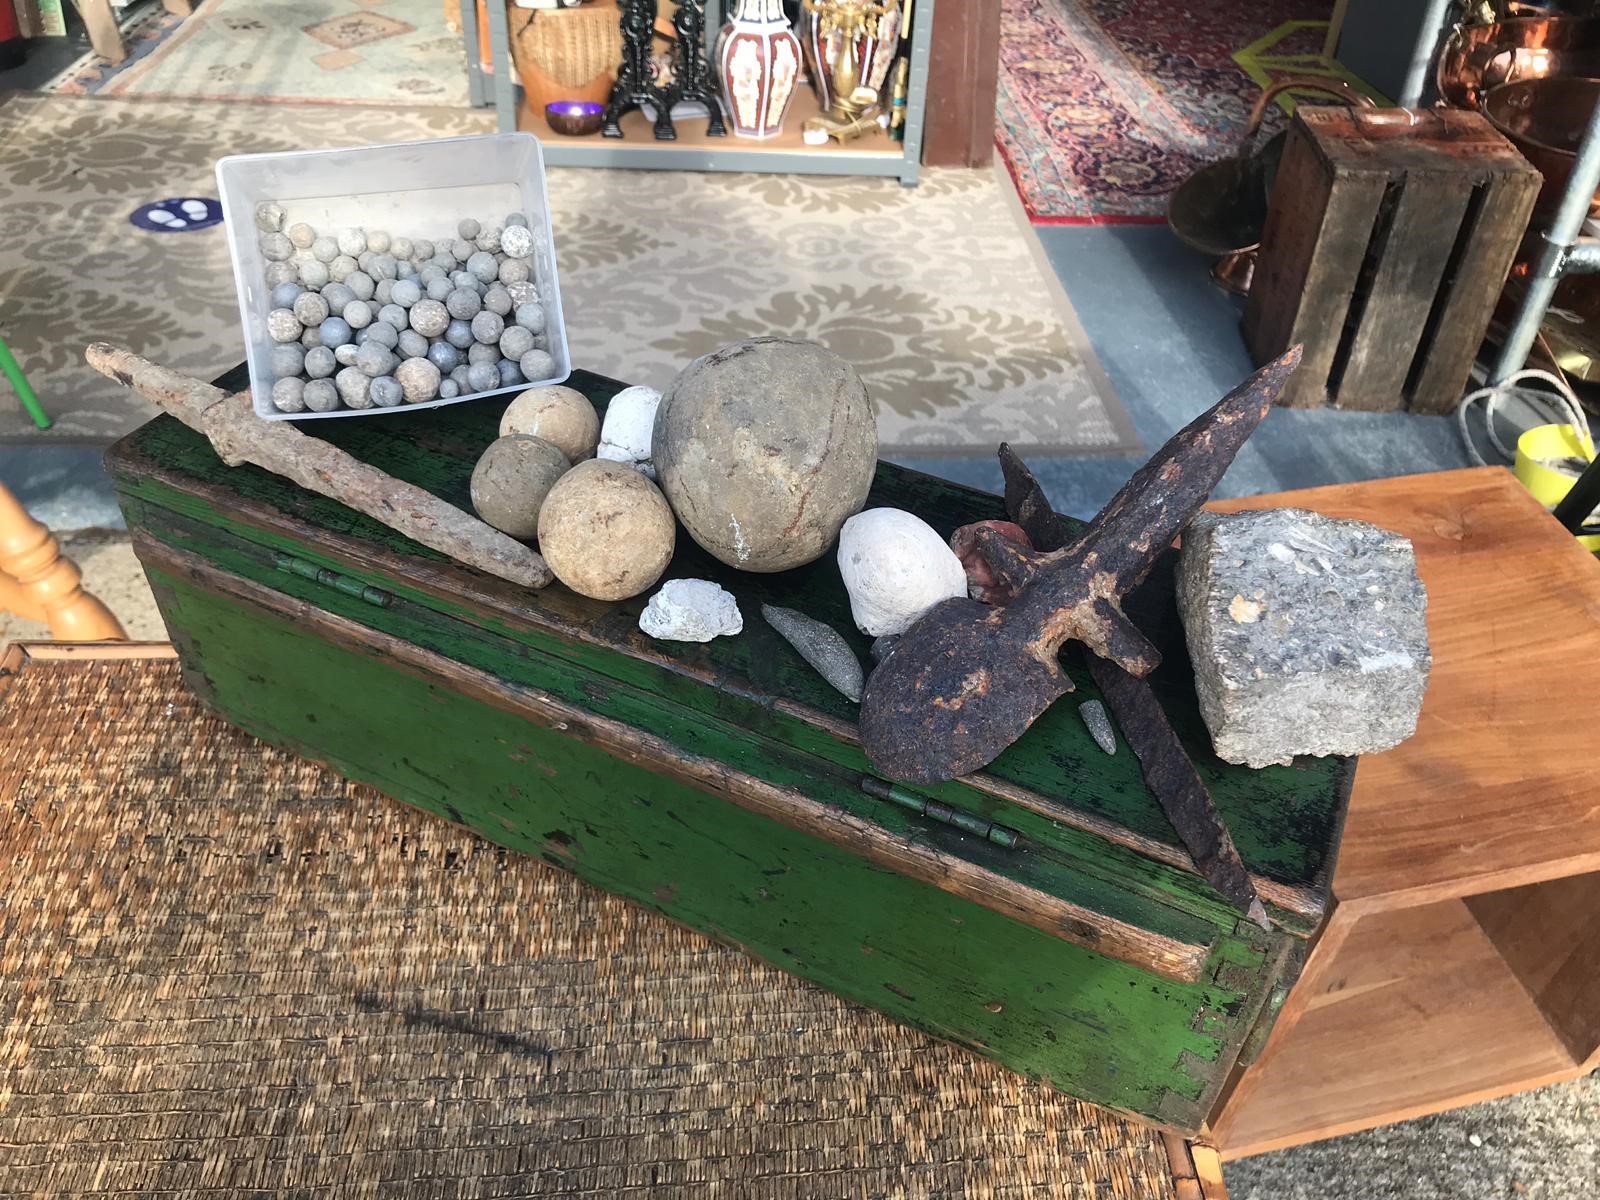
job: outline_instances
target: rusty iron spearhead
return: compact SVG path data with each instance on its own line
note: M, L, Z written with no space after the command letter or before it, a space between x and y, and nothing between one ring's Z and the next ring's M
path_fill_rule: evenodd
M1010 604L995 608L962 598L942 602L915 624L867 682L859 725L864 748L875 767L892 779L923 784L946 780L984 767L1016 739L1060 696L1074 688L1056 658L1064 642L1075 640L1139 678L1159 665L1159 653L1121 611L1120 599L1138 585L1207 498L1249 435L1258 427L1300 360L1298 346L1256 373L1176 435L1132 477L1075 541L1051 553L1030 552L997 536L977 541L978 550L994 552L989 564L1014 594Z

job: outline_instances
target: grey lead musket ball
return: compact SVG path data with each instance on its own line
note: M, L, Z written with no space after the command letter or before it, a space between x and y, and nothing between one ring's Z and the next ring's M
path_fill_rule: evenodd
M360 228L348 228L341 231L335 236L339 249L342 254L354 257L359 255L369 248L366 233Z
M508 224L504 229L501 236L501 248L510 259L521 259L533 251L534 241L531 231L524 225L514 225Z
M460 395L460 385L452 378L443 378L439 386L439 396L443 399L454 399Z
M500 315L485 310L472 319L471 327L474 338L480 343L497 344L504 329L504 323Z
M499 282L506 285L525 282L530 278L531 269L528 263L518 258L508 258L500 263L498 277Z
M403 261L412 260L415 256L415 246L411 237L395 237L390 244L381 248L391 253L399 260Z
M353 294L354 298L369 302L374 298L376 290L376 284L372 277L362 271L358 270L347 277L342 286L348 287Z
M355 365L360 348L357 344L346 343L333 348L333 352L337 365L345 367L351 367Z
M446 375L450 374L462 361L461 353L447 342L441 340L433 343L427 351L427 357Z
M371 407L370 388L370 377L356 367L347 367L340 370L333 379L341 399L350 408L364 409Z
M398 280L412 280L416 274L416 269L410 262L403 260L397 260L396 272Z
M463 287L457 287L446 296L445 303L449 316L464 321L471 321L482 309L482 300L476 291Z
M257 205L254 214L255 222L258 229L263 232L275 232L281 230L286 216L283 207L275 202L265 201Z
M519 325L512 325L505 328L498 344L500 352L509 360L518 360L530 350L534 348L534 335Z
M367 273L375 279L395 279L397 275L397 262L392 256L385 254L380 254L373 257Z
M477 237L481 229L481 225L479 221L473 218L463 218L458 222L457 231L459 238L469 241Z
M456 262L464 264L477 251L472 242L464 239L457 239L452 241L449 247L450 252Z
M429 348L429 342L427 338L411 329L400 330L398 341L398 352L402 358L425 357Z
M301 337L304 327L290 308L280 308L269 311L266 322L268 334L274 341L281 342L297 341Z
M494 343L475 342L466 349L466 360L469 365L496 365L500 360L501 356L498 345Z
M517 385L526 382L518 364L508 359L501 358L495 366L499 374L499 386L503 388Z
M489 364L479 364L468 368L467 375L467 391L471 393L490 391L499 387L499 373L497 367Z
M368 250L362 252L356 256L359 269L363 271L370 271L371 263L377 256L377 251Z
M393 350L398 344L398 330L392 325L382 320L376 320L362 332L365 336L360 340L364 341L373 341Z
M495 280L498 273L499 265L493 254L485 251L476 251L466 261L466 269L476 278L486 283ZM286 246L287 240L283 239Z
M299 339L299 345L303 348L308 349L322 346L324 344L320 334L320 327L306 328Z
M366 247L376 253L383 253L391 250L392 246L391 237L385 230L371 230L366 235Z
M304 411L305 407L304 396L305 381L297 377L279 378L274 384L271 391L271 400L275 408L282 412L293 413Z
M302 372L307 351L298 344L292 342L273 345L271 353L271 369L275 379L297 376Z
M392 326L398 331L408 327L409 317L406 309L398 304L391 302L383 305L378 312L378 319Z
M323 263L331 263L340 253L337 241L333 238L324 235L315 238L310 248L312 256Z
M424 282L426 298L443 303L455 289L455 285L442 272ZM428 270L437 270L435 267ZM419 274L419 279L423 277Z
M270 297L272 308L288 308L292 309L295 301L305 290L296 283L283 283L273 287Z
M286 283L295 283L300 281L300 264L294 261L268 262L265 272L266 283L270 287L276 287Z
M344 282L359 270L356 260L348 255L339 255L328 264L330 278L336 282Z
M421 299L422 293L421 288L414 279L400 279L394 285L391 291L391 302L407 308L415 304Z
M392 351L376 342L368 341L358 348L355 365L361 373L371 378L392 374L399 364L399 359Z
M314 379L326 378L332 376L337 368L336 352L324 346L306 350L304 354L303 367L304 373Z
M331 277L327 264L320 260L313 257L300 260L298 266L298 277L301 283L308 289L320 289L329 283Z
M391 376L383 376L373 380L369 388L369 395L377 407L395 407L404 400L404 389L397 379Z
M360 330L366 328L373 323L374 317L373 311L370 305L364 301L352 299L343 308L340 314L353 330Z
M425 357L412 357L403 362L395 369L394 376L403 389L405 402L412 404L423 403L436 397L441 379L441 374L437 366Z
M321 378L305 383L303 394L303 400L307 409L318 412L333 411L339 407L340 399L336 386L332 379Z
M311 247L316 237L316 231L308 224L301 221L290 226L285 233L295 248L306 249Z
M318 331L324 345L335 347L353 340L353 331L349 323L342 318L330 316L319 324Z
M520 212L512 212L505 217L504 221L504 225L508 227L517 226L526 228L528 225L528 221L525 215Z
M512 300L514 307L520 307L526 304L536 304L540 301L536 286L530 282L507 284L507 291Z
M534 335L541 334L546 330L547 318L542 306L536 303L521 303L515 308L513 316L514 323Z
M264 257L269 261L285 261L291 258L294 252L294 246L285 235L279 232L261 233L259 240L260 249Z
M420 299L413 304L409 313L409 323L411 328L424 337L434 337L441 336L449 326L450 315L445 305L436 299Z
M326 300L317 293L308 291L300 294L293 302L292 311L304 326L317 326L329 316L329 306Z
M397 281L385 278L376 280L372 299L380 306L391 302L393 287Z
M341 283L331 282L321 289L322 298L327 302L330 312L336 314L341 314L343 310L351 301L359 298L347 282Z
M449 375L450 379L457 383L460 389L464 391L468 390L468 383L470 368L468 364L462 363L450 371Z
M475 341L469 321L464 319L453 319L447 327L444 336L445 340L451 345L461 350L467 350Z
M499 283L493 283L488 286L483 297L484 308L502 318L506 317L512 312L514 305L508 289Z
M479 296L481 301L481 296L487 285L480 281L468 271L458 269L450 273L450 278L457 288L470 291Z
M436 245L430 240L416 237L413 241L413 258L420 262L431 260L436 256Z
M555 374L555 361L551 354L541 349L533 349L523 355L519 362L519 368L527 381L536 382L548 379Z
M482 227L475 243L480 251L495 254L501 250L502 243L503 227L497 224L489 224Z
M419 270L417 278L420 285L426 289L437 279L448 279L448 272L434 264L428 263Z

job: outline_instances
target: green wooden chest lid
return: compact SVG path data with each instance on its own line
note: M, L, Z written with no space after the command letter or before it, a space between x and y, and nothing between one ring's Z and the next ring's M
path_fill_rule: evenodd
M613 604L588 601L557 585L533 592L469 571L341 505L253 467L226 468L200 435L162 417L113 446L106 458L136 533L285 590L321 569L355 585L327 596L360 608L363 587L405 600L386 610L369 607L370 623L395 637L439 641L437 649L505 679L539 687L673 743L676 753L806 795L886 835L950 890L1064 937L1178 980L1197 978L1219 935L1233 937L1240 915L1198 875L1125 744L1111 757L1097 747L1077 713L1078 703L1098 695L1083 667L1068 665L1079 691L1059 702L986 771L948 784L911 790L876 779L855 738L856 707L817 676L759 615L762 602L796 608L835 627L869 664L869 639L856 631L833 556L780 575L742 574L714 561L680 531L677 554L665 577L713 578L737 596L745 632L704 645L657 642L639 632L636 622L648 596ZM1256 771L1217 761L1197 710L1180 628L1172 608L1169 562L1128 606L1166 656L1155 686L1226 820L1277 929L1304 938L1320 925L1354 763L1325 758ZM477 456L496 435L504 403L484 401L413 413L315 422L310 431L374 465L470 510L467 485ZM964 522L1005 516L1000 498L882 463L868 504L912 510L945 535ZM623 385L579 372L569 381L600 406Z

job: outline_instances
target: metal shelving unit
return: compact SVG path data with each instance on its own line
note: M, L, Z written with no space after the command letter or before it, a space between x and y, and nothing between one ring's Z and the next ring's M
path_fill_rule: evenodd
M528 129L541 137L546 165L625 168L897 177L907 187L917 182L921 158L934 0L916 0L912 23L904 141L875 137L843 145L805 146L799 137L800 124L817 109L809 88L799 89L781 137L765 141L734 137L706 138L692 122L680 129L677 141L655 141L638 113L624 119L625 138L562 138L540 127ZM509 51L509 28L504 0L492 0L487 4L492 73L484 74L479 65L477 13L473 0L463 0L462 13L471 102L476 106L494 105L500 131L516 130L521 105ZM713 54L724 16L724 0L707 0L706 38L708 54Z

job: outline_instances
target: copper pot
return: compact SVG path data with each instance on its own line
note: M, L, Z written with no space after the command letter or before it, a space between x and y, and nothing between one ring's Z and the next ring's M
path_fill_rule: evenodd
M1436 81L1441 98L1451 107L1477 109L1487 91L1504 83L1562 75L1600 75L1600 18L1564 16L1530 16L1502 20L1492 24L1456 27L1448 39L1436 66Z
M1489 91L1481 104L1485 116L1502 133L1509 138L1544 177L1537 206L1551 209L1559 203L1587 125L1600 100L1600 79L1553 77L1506 83ZM1590 203L1590 216L1600 216L1600 192Z

